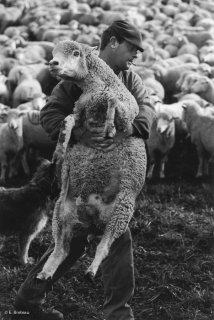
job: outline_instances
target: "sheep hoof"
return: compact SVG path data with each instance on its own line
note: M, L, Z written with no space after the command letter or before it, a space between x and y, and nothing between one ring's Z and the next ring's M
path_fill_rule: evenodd
M35 263L35 259L32 257L28 257L27 262L27 264L32 265Z
M25 258L21 257L20 259L20 263L23 265L28 265L26 264L33 265L35 263L35 259L32 257Z
M85 274L85 279L90 282L90 283L94 285L95 284L94 277L95 276L93 272L91 271L86 271Z
M114 137L116 133L116 131L115 126L111 124L107 124L106 129L105 127L105 132L106 138L109 138L110 139Z
M115 136L116 132L116 131L115 127L114 127L110 129L108 133L108 137L110 138L113 138Z
M36 278L40 280L48 280L52 278L47 274L45 272L41 272L37 274Z

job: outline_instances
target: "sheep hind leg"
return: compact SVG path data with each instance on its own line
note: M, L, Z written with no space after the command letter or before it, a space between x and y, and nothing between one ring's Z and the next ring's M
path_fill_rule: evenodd
M134 212L135 203L136 195L134 192L128 191L130 192L125 192L119 193L115 201L115 205L113 206L114 210L112 213L108 212L108 215L111 217L105 228L105 230L100 242L97 247L95 257L91 264L86 272L86 277L91 280L94 278L100 265L105 258L108 254L111 246L115 239L119 238L126 230L128 226L130 220Z
M196 146L198 158L198 165L197 172L195 177L198 178L199 178L203 177L204 163L204 156L203 152L204 154L203 147L199 144Z
M55 240L55 245L54 250L48 259L44 266L42 270L36 277L42 280L47 280L48 278L52 278L54 274L59 266L64 260L68 256L70 249L70 243L73 236L72 229L74 224L77 219L77 211L76 200L71 200L68 196L66 191L65 198L61 197L58 200L55 207L53 219L53 233Z

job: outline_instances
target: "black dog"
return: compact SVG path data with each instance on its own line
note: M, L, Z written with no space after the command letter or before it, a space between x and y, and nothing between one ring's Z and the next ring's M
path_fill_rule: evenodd
M19 240L20 262L24 264L29 263L33 263L33 258L28 258L28 252L31 242L46 225L48 218L48 208L50 205L50 201L56 193L56 189L53 189L55 174L54 176L55 169L54 164L49 161L44 159L36 171L31 181L27 184L18 188L0 188L0 234L4 236L14 234L18 234Z

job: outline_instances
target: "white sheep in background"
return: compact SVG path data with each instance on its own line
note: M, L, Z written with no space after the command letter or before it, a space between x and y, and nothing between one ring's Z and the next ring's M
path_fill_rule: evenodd
M26 75L26 72L22 72L22 70L20 70L20 77L16 87L13 93L12 100L12 105L14 109L22 103L30 101L35 99L35 97L42 97L45 95L42 93L42 89L40 84L38 80L33 77L30 73Z
M18 110L14 109L10 109L7 113L7 123L0 123L0 161L1 167L0 182L5 184L6 178L6 172L8 169L8 178L12 178L13 176L17 174L17 168L16 164L17 158L16 156L23 146L22 123L22 113Z
M178 119L182 120L183 109L182 107L185 103L185 101L180 101L182 102L177 102L170 104L165 104L160 102L156 102L155 105L155 109L157 113L162 113L160 112L166 113L172 117L174 118L178 118Z
M8 112L8 110L11 108L8 106L0 103L0 123L5 123L7 118Z
M173 96L178 99L178 102L184 101L186 100L196 102L203 108L205 108L209 106L210 104L209 102L201 98L198 94L194 93L183 93L181 92L175 95Z
M190 89L191 92L199 94L202 98L213 104L214 104L214 83L213 79L211 79L205 76L200 76L202 77L198 77L197 79L192 85Z
M46 97L43 93L42 97L41 95L38 96L34 96L33 99L27 102L22 103L17 106L18 109L21 110L25 110L27 113L27 111L36 110L40 111L44 106L46 103Z
M196 147L199 162L197 171L196 176L197 178L201 177L206 173L207 169L207 162L206 155L208 155L210 160L214 161L214 116L211 110L207 108L205 109L202 108L196 103L187 104L184 107L184 111L183 118L187 125L187 127L191 137L191 141Z
M26 166L25 171L26 174L30 173L31 169L31 160L35 161L35 159L42 157L42 158L51 159L55 148L56 143L52 141L43 128L40 123L40 110L32 110L27 112L23 116L23 122L22 120L23 128L23 147L20 155ZM28 173L27 170L27 165L28 167Z
M7 77L0 72L0 103L7 104L9 101L9 92L6 85L7 79Z
M201 77L196 70L188 71L190 70L186 70L182 72L176 83L176 87L183 93L190 93L191 91L191 87L196 80L200 77Z
M132 123L139 111L136 100L106 63L102 60L88 47L73 41L64 41L57 44L53 52L52 68L55 64L59 76L69 78L81 88L83 92L76 104L73 115L68 116L65 120L65 130L61 131L55 154L56 159L60 158L64 160L62 167L62 183L60 196L56 204L53 216L53 234L55 241L55 249L37 277L41 279L52 277L56 269L68 254L70 242L75 233L89 232L90 225L94 224L104 232L100 243L97 248L95 257L87 272L87 276L94 277L101 262L107 255L114 240L124 233L133 214L135 205L135 201L144 184L146 169L146 153L143 139L132 137L118 139L118 148L106 153L101 150L90 148L78 143L71 148L66 146L75 123L83 118L88 119L92 117L103 127L107 136L122 135L126 136L125 132ZM113 193L110 200L105 198L108 192ZM63 134L64 138L62 143Z
M168 158L168 154L173 147L175 143L175 124L174 117L166 112L161 112L157 114L155 121L154 119L152 126L149 139L147 141L147 147L150 160L149 163L149 168L147 174L147 179L151 179L153 176L155 166L160 162L160 167L159 174L160 178L165 178L165 165Z

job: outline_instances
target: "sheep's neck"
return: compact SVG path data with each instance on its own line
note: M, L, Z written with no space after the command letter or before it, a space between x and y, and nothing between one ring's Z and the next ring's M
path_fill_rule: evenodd
M85 78L76 83L83 91L84 92L93 89L93 91L96 87L98 89L102 89L107 86L111 86L113 85L116 87L115 75L112 69L109 68L105 62L101 59L97 57L90 56L90 62L88 65L88 72Z
M23 146L23 138L22 136L18 136L13 130L10 130L10 139L11 143L16 145L18 148L19 151Z
M94 72L90 71L89 72L83 81L79 82L79 84L78 84L83 91L84 92L93 90L96 88L97 90L105 87L104 82L100 81L100 76L93 71Z

